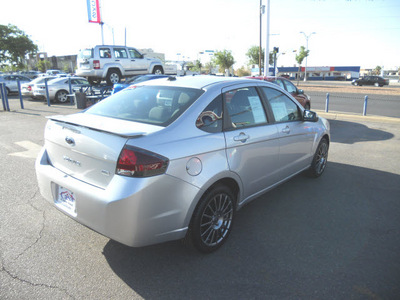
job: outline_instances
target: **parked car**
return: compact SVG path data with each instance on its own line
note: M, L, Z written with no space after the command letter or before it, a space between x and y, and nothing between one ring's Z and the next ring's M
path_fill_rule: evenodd
M11 74L13 75L5 74L4 75L0 75L0 83L4 83L6 84L6 88L7 96L9 93L16 92L18 93L18 81L22 84L26 82L30 82L32 80L29 78L21 75L17 75Z
M352 85L358 86L367 85L373 85L377 87L382 87L385 85L389 85L389 79L386 79L380 76L365 76L358 79L356 79L352 81Z
M330 138L329 123L315 113L304 109L291 95L274 84L255 80L210 76L191 76L187 77L172 77L143 82L114 95L77 114L50 117L45 128L45 143L36 161L36 171L41 194L66 215L108 237L127 245L137 247L184 238L201 252L212 252L219 248L228 238L235 220L236 211L265 192L305 170L314 177L320 176L326 168Z
M254 76L252 77L248 77L246 78L257 79L267 81L278 85L283 89L290 93L304 108L309 110L311 107L311 98L307 94L306 95L302 89L298 89L291 81L283 77L270 77L258 76Z
M38 78L36 77L40 76L41 72L37 71L23 71L19 72L19 74L20 75L33 79Z
M77 77L58 77L47 82L49 95L50 100L56 100L57 102L64 103L68 101L69 87L69 80L71 80L71 85L72 89L83 87L90 86L89 82L85 78ZM35 97L46 98L46 90L45 83L41 83L36 85L33 93Z
M36 83L37 84L44 83L46 79L49 81L57 77L53 76L47 76L45 77L38 77L29 82L25 83L21 85L21 92L23 96L28 96L34 99L39 98L34 96L34 91Z
M107 81L107 84L112 85L120 82L122 78L136 75L153 73L154 74L164 74L164 69L162 61L156 58L147 58L136 49L131 47L121 46L97 45L96 47L84 49L79 52L78 57L76 74L79 76L86 77L91 84L99 84L103 79Z
M113 85L112 95L127 87L133 84L137 84L137 83L146 81L151 80L168 77L170 75L166 75L160 74L161 75L152 74L149 74L145 75L140 75L129 78L124 82L117 83Z

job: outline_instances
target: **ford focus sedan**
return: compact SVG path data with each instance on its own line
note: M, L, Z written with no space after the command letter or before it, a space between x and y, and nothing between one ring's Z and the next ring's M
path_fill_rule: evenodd
M112 239L129 246L138 247L169 241L183 239L201 252L208 253L216 250L225 243L234 225L236 212L243 206L279 184L304 171L315 177L320 176L326 168L330 140L329 123L314 113L305 109L288 93L275 84L248 79L201 76L189 77L172 77L149 81L131 86L82 112L70 115L50 117L45 128L45 142L36 162L36 171L41 194L61 211L75 220Z

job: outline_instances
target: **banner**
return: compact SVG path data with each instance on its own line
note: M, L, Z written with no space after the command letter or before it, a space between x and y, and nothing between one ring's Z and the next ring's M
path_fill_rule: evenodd
M101 23L100 10L99 0L87 0L88 18L90 23Z

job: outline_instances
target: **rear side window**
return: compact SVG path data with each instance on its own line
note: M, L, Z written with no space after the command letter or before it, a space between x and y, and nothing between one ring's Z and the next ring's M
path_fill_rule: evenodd
M196 127L202 130L207 132L214 133L221 132L222 130L223 113L222 110L222 95L220 95L212 101L203 111L199 116L196 121Z
M179 117L203 92L203 90L187 88L156 86L131 86L109 97L88 109L86 113L104 116L114 118L156 125L163 126L167 126Z

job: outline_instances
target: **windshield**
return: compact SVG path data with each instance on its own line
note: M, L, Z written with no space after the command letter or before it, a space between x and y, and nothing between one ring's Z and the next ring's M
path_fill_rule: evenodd
M167 126L179 117L203 92L203 90L177 87L151 86L132 86L109 97L88 109L85 113L144 123L162 126Z
M86 49L80 50L79 55L78 53L78 58L81 59L88 59L93 57L93 49L91 48Z

